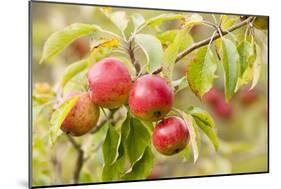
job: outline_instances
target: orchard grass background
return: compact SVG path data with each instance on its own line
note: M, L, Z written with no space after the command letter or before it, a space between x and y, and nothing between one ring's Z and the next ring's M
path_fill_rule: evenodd
M267 82L268 78L267 61L267 18L250 16L241 18L240 16L200 13L179 12L69 5L32 2L32 49L33 99L32 154L32 186L105 182L112 181L135 180L236 173L263 172L268 170L268 158L267 139L268 123ZM189 129L190 141L183 150L171 156L164 156L155 149L151 139L154 129L159 122L143 120L131 113L130 106L126 103L116 109L101 108L97 124L86 135L74 137L60 129L64 120L79 99L75 96L61 103L61 99L71 92L89 92L87 74L90 67L106 57L114 57L121 61L127 68L133 83L139 78L147 74L157 75L166 80L168 85L173 89L173 109L164 117L179 116Z

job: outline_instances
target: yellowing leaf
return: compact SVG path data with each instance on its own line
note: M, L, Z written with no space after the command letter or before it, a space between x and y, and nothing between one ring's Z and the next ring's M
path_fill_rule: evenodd
M172 80L172 76L174 67L175 65L175 61L179 52L180 48L181 45L184 39L187 36L188 30L185 28L178 32L178 33L175 38L174 42L170 45L168 47L165 51L164 53L163 64L162 66L163 70L163 74L165 78L167 78L168 81Z
M208 91L209 91L213 84L213 81L215 77L215 72L217 68L215 58L211 49L207 47L203 47L198 50L194 57L189 63L187 69L187 77L188 83L193 92L198 96L201 97Z
M100 38L102 39L98 39L92 42L91 45L90 62L97 61L101 55L102 58L104 54L107 54L112 51L110 50L113 48L118 47L119 43L119 40L114 38L112 39L108 39Z
M93 49L100 48L113 47L117 47L119 44L119 40L114 38L112 39L102 39L96 40L91 44L91 48Z

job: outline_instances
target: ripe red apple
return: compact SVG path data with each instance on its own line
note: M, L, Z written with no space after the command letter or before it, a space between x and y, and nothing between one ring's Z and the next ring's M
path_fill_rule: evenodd
M127 102L129 93L132 85L130 75L128 70L126 66L122 62L117 59L113 58L106 58L94 64L89 70L88 75L88 79L90 91L90 96L93 102L97 105L105 108L114 109L119 107Z
M142 76L138 79L135 82L129 96L129 106L131 111L135 116L144 120L152 121L156 121L161 119L171 110L173 103L173 91L166 81L166 80L158 76L154 75L147 74L147 75Z
M205 94L203 97L203 100L210 104L210 105L214 105L212 106L216 105L219 100L221 95L220 91L218 91L218 89L214 87L212 88L206 93Z
M164 155L172 155L177 153L184 149L188 143L190 138L190 135L187 127L184 121L177 117L173 116L168 118L161 121L155 128L153 132L152 141L153 139L153 144L157 151Z
M90 50L89 44L88 44L86 39L80 38L73 42L71 46L75 54L76 52L77 56L78 54L80 58L84 57Z
M225 100L223 96L217 103L214 107L214 110L217 116L224 119L228 119L231 118L233 113L231 104L225 102Z
M252 90L246 90L242 92L241 97L241 101L243 105L247 106L252 104L256 101L258 97L256 92Z
M74 106L70 111L64 120L61 126L61 130L73 136L79 136L83 135L87 133L93 128L95 127L99 117L99 109L91 100L88 93L87 92L83 92L83 93L76 94L78 93L73 93L64 98L65 99L66 99L72 96L80 95L80 97Z

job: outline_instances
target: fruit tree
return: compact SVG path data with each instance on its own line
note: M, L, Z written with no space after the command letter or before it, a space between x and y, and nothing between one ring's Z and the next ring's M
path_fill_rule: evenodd
M79 42L79 47L87 40L90 47L83 47L83 55L79 54L79 59L75 62L69 62L58 82L52 86L45 84L34 86L33 99L34 108L39 106L49 110L45 116L49 126L48 133L48 138L50 149L55 149L58 142L64 141L72 145L76 159L72 162L73 168L71 173L72 183L79 183L86 177L83 168L87 161L97 155L97 151L101 148L102 158L98 162L103 166L98 170L100 178L96 182L105 181L136 180L149 178L152 173L156 155L167 160L175 155L189 161L188 157L192 154L192 162L196 163L200 155L201 135L205 135L214 153L220 149L220 141L217 136L217 128L212 114L206 109L195 104L183 101L181 109L174 104L178 94L185 89L191 91L200 103L207 104L214 109L215 115L230 120L233 114L232 99L244 86L250 86L251 91L257 85L260 75L261 53L264 47L258 36L267 32L269 20L265 17L247 16L215 15L208 19L198 13L166 13L146 18L139 14L106 8L97 8L99 12L110 24L114 31L97 24L72 23L56 31L46 38L39 63L49 65L53 62L60 62L58 57L68 48ZM212 32L203 38L194 40L191 33L197 32L202 27ZM243 104L249 104L256 99L251 93L243 95ZM182 76L178 77L175 68L182 65ZM218 78L223 81L220 88L213 85ZM168 22L172 27L164 27ZM89 135L93 137L86 140ZM61 149L61 153L66 153Z

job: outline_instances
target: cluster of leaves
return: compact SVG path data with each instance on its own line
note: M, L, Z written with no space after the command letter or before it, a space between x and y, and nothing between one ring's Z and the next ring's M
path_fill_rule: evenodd
M261 61L259 55L260 49L255 40L253 32L248 35L248 31L254 28L248 27L242 38L230 33L231 38L226 38L227 29L240 21L226 16L221 16L221 26L215 29L212 37L210 37L209 44L201 46L194 42L189 32L191 27L197 24L207 24L199 14L188 15L182 14L165 14L146 19L139 14L128 15L122 11L111 12L109 8L100 8L100 13L105 17L119 30L118 34L104 29L98 25L76 23L66 27L52 34L45 43L40 63L47 62L53 62L52 60L75 40L84 36L92 36L91 49L88 57L72 64L67 67L58 86L58 95L75 90L87 90L86 73L90 66L101 59L108 56L114 56L122 60L128 67L134 79L145 73L154 74L159 74L167 80L174 88L176 93L184 88L188 87L201 99L206 92L210 90L216 77L216 72L219 65L223 66L224 74L225 97L228 102L236 91L242 86L252 81L252 88L256 85L259 75ZM110 123L102 148L103 152L104 165L102 175L102 181L146 179L153 167L154 155L150 137L155 123L145 122L132 116L128 110L127 116L120 129ZM187 159L192 150L195 162L199 156L200 140L199 128L206 134L217 151L219 142L215 132L215 122L208 112L198 107L191 107L185 110L174 109L171 114L175 114L182 118L188 126L191 138L190 145L186 147L183 153ZM50 139L53 144L61 133L60 128L62 122L75 103L79 99L75 97L69 99L60 105L52 114L51 118ZM173 70L180 54L186 49L192 49L192 57L188 64L186 74L183 78L173 81ZM179 20L180 26L176 29L150 34L145 32L145 28L153 28L157 30L162 23L168 20ZM132 30L128 32L128 24L134 25ZM136 54L144 56L136 60ZM180 58L186 61L186 56ZM220 36L214 39L215 35Z

